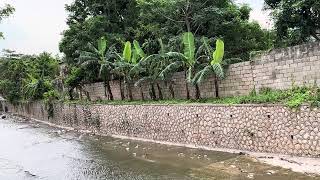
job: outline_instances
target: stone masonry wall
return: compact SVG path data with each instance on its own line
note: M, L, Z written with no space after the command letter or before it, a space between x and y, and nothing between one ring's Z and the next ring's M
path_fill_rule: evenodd
M287 154L301 156L320 157L320 109L312 109L307 106L303 106L300 110L294 111L281 105L235 105L231 106L223 105L120 105L80 105L58 104L54 105L54 110L53 117L49 117L46 106L40 103L32 103L15 106L5 103L8 108L9 112L50 122L55 124L74 128L80 130L89 130L101 133L107 135L114 135L130 137L141 138L148 140L152 140L190 145L195 145L199 147L219 148L223 148L262 152Z
M227 71L226 79L221 80L219 88L221 96L225 97L229 96L244 95L248 95L253 90L259 90L264 87L267 87L275 89L289 89L293 84L298 86L305 85L312 85L315 83L320 84L320 74L317 69L320 69L320 43L312 43L303 45L274 50L268 53L263 54L252 61L234 64L229 67ZM180 99L186 99L186 89L184 73L180 72L173 75L173 86L175 94L175 98ZM88 91L93 100L102 99L106 99L102 82L101 83L91 84L86 86L85 90ZM201 95L202 98L207 98L214 97L214 91L213 77L210 77L206 82L200 85ZM112 91L116 99L121 99L120 92L119 82L117 81L112 82ZM133 94L135 99L142 99L140 88L136 87L133 87ZM164 92L164 98L171 98L169 88L164 84L160 84ZM142 85L143 94L145 99L150 99L148 91L149 88L147 84ZM189 85L191 95L194 96L194 87ZM156 88L157 97L159 93Z

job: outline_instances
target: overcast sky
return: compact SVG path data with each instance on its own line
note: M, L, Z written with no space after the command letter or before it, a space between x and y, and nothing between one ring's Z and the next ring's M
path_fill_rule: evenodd
M5 40L0 40L0 49L7 49L14 50L21 53L32 54L40 53L46 51L55 54L59 53L58 45L61 38L62 31L66 29L66 17L67 15L64 8L66 4L70 3L74 0L0 0L0 7L7 3L13 5L16 9L16 11L12 17L3 21L0 25L0 31L4 32ZM265 28L270 28L268 16L268 12L262 12L263 0L236 0L236 2L249 4L253 10L251 14L251 19L256 20Z

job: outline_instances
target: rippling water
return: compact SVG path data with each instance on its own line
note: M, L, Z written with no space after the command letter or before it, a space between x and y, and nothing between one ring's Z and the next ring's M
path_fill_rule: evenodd
M277 179L281 180L290 179L316 179L318 178L296 173L258 163L246 157L228 153L214 152L162 145L117 139L106 137L83 135L73 132L67 132L63 130L46 126L32 122L23 122L11 119L0 119L0 180L31 180L35 179L56 180L118 180L126 179L130 180L171 179L175 180L200 179Z

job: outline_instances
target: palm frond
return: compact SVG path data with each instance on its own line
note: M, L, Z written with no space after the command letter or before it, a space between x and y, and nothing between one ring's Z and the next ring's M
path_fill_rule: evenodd
M101 37L98 41L98 50L100 55L103 56L104 56L107 46L107 41L105 37Z
M218 39L216 42L216 49L213 53L213 57L212 55L213 58L211 62L211 64L217 64L222 62L224 55L224 42L222 40Z
M88 43L86 49L87 49L89 50L85 52L90 52L96 54L100 54L99 50L92 44L90 43Z
M81 56L77 58L78 64L82 65L83 64L87 62L88 61L94 61L99 62L99 58L91 56Z
M195 55L195 41L194 36L191 32L187 32L183 34L183 39L182 39L184 46L184 55L187 59L189 64L194 64L195 58L194 59Z
M163 80L165 80L167 76L169 76L174 72L176 72L176 70L184 66L183 62L179 61L175 61L177 62L174 62L165 67L165 69L164 69L160 72L159 77Z
M146 57L146 55L142 49L138 41L134 40L133 43L135 50L138 56L142 58Z
M187 61L188 59L184 54L177 52L168 52L165 54L165 58L166 57L173 59Z
M147 82L153 81L153 78L150 76L146 76L148 77L144 77L138 80L138 81L133 85L137 87L141 85L142 83Z
M103 76L107 76L105 75L110 74L111 71L111 67L107 64L102 64L99 71L99 75L100 77Z
M125 46L123 52L123 59L127 61L128 62L132 61L131 60L132 53L131 44L128 40L125 44Z
M93 65L97 65L98 64L98 60L92 59L94 60L87 60L82 63L81 62L81 66L86 68L87 67L91 67Z
M203 81L207 79L207 77L213 74L213 71L212 66L208 65L210 66L207 66L200 71L196 74L192 81L193 84L199 84L203 82Z
M140 64L135 64L130 70L129 72L129 76L133 76L132 77L136 75L145 71L145 67L144 69Z
M221 64L212 64L211 66L215 75L220 79L222 79L226 76L225 75L223 68Z

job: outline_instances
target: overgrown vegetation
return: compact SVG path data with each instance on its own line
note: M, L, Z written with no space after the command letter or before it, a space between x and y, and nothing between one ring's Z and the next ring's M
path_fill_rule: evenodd
M30 56L19 54L17 54L12 51L6 51L4 55L0 60L0 94L2 95L11 102L17 102L23 100L32 100L30 101L45 99L51 100L53 97L57 97L56 93L59 89L59 83L61 83L58 77L59 69L59 65L58 60L47 53L43 53L39 55Z
M288 107L294 109L299 107L304 104L309 105L313 107L320 107L320 89L316 87L310 87L305 86L301 87L294 87L290 89L286 90L273 90L269 88L265 88L261 89L259 93L256 93L254 89L250 95L244 96L240 96L224 98L216 99L217 98L212 98L196 100L185 100L177 99L161 100L157 101L149 100L124 101L122 100L110 101L106 100L92 101L83 101L79 100L75 101L65 101L66 103L79 104L98 104L121 105L131 105L154 104L201 104L205 103L210 104L223 104L227 105L246 104L284 104Z

